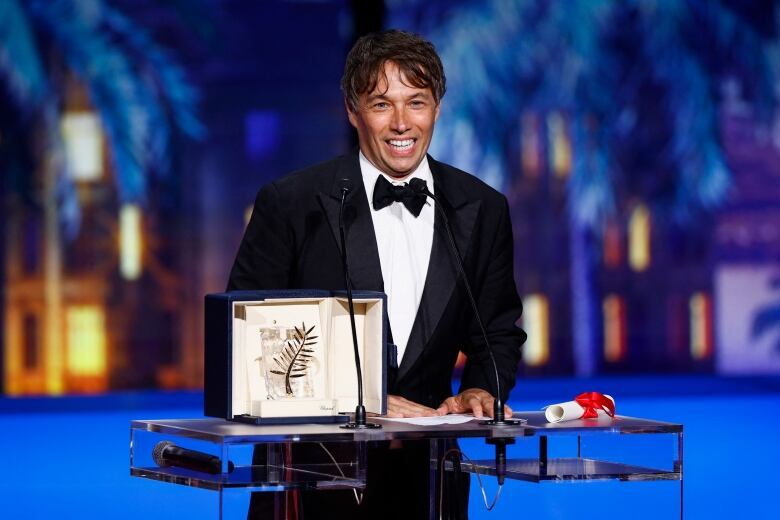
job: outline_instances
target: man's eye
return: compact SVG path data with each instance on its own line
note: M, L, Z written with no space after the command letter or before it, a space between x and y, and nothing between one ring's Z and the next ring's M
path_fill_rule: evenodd
M413 108L420 108L424 106L426 104L422 101L418 100L413 100L415 101L411 101L410 104Z
M388 103L384 102L378 102L374 104L374 108L379 109L384 109L388 107Z

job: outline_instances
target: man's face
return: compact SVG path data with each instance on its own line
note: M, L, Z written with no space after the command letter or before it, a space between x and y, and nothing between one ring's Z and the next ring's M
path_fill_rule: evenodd
M435 123L439 114L439 106L436 102L430 88L423 89L409 86L396 64L388 61L384 66L386 82L381 74L374 91L360 94L357 108L354 112L347 106L349 121L357 130L360 148L368 160L381 171L395 178L402 180L413 172L423 159L429 147Z

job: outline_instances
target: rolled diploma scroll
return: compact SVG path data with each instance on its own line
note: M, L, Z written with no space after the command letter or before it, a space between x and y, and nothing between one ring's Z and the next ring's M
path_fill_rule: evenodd
M563 403L555 404L545 407L545 417L548 422L555 423L564 421L580 419L584 412L584 408L575 401L569 401ZM599 416L607 415L605 411L601 409L596 409ZM605 393L604 395L608 398L614 403L614 399Z

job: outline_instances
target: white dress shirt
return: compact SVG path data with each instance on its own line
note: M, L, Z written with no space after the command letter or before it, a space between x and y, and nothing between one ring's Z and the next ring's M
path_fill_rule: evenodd
M362 176L371 209L371 214L376 238L384 285L384 290L388 298L388 315L394 343L397 347L399 366L403 357L419 306L426 278L433 240L434 222L434 208L430 199L426 201L419 216L415 217L399 202L395 202L388 206L376 211L371 203L375 184L379 176L383 175L392 184L399 185L409 182L413 177L426 181L429 191L434 192L433 179L426 156L415 171L402 182L397 181L379 170L360 152L359 157Z

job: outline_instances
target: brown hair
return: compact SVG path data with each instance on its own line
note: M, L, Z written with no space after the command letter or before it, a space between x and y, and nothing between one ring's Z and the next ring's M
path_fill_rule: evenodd
M360 38L351 49L347 57L343 76L341 80L341 89L350 110L357 111L359 95L368 92L372 92L381 78L386 79L384 69L385 62L391 61L398 66L405 79L412 86L418 88L430 88L436 103L440 102L446 90L446 79L441 61L432 43L415 34L398 30L389 30L370 34Z

